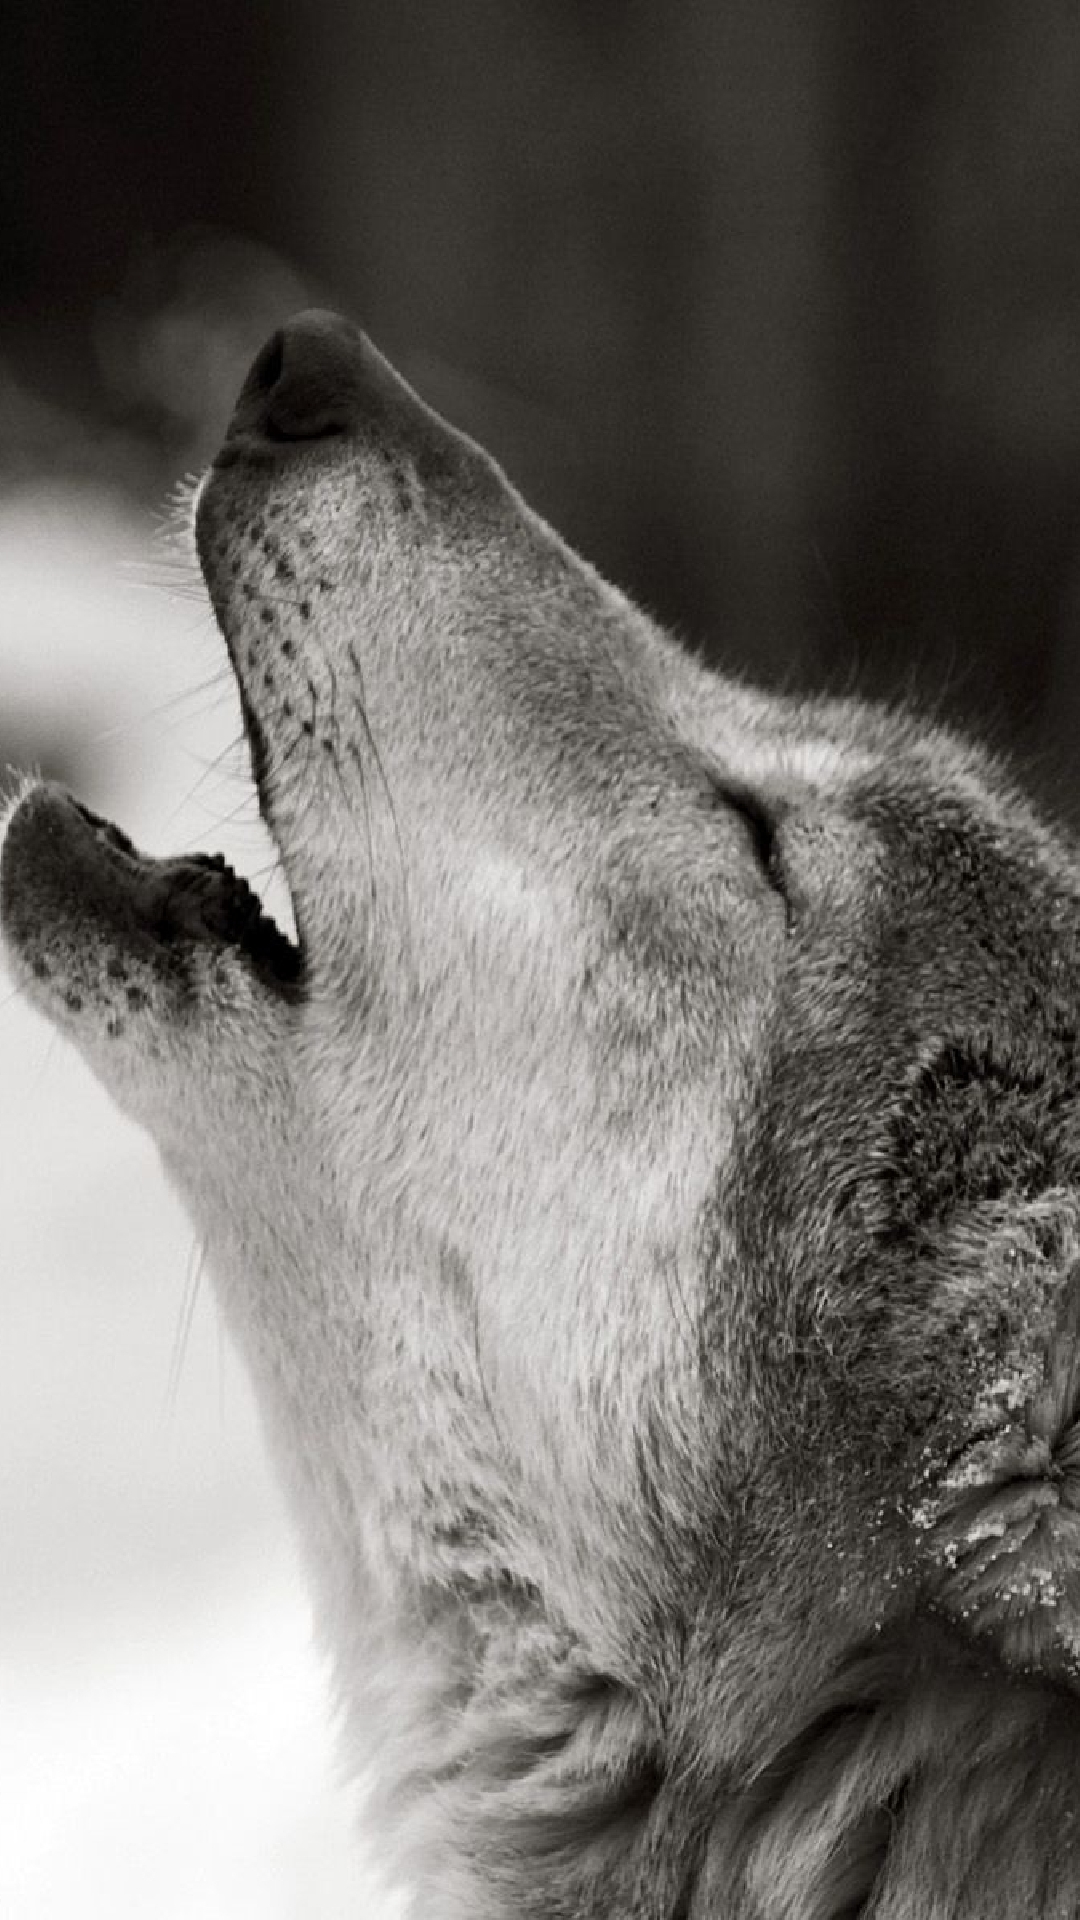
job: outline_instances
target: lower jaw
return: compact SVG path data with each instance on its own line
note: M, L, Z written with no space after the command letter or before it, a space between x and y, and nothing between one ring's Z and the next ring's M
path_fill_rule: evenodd
M141 854L121 830L92 812L56 784L41 781L20 795L9 816L0 856L0 924L13 953L40 978L58 941L76 948L97 935L104 945L121 952L129 946L158 951L164 959L205 944L236 950L267 983L294 994L304 975L304 954L264 911L248 883L234 872L222 855L197 854L163 859Z

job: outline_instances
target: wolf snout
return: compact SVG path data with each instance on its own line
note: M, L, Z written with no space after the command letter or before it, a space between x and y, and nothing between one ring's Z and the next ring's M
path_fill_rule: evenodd
M409 404L410 393L355 323L333 312L311 309L294 316L273 334L258 353L243 384L226 437L228 442L254 437L269 442L308 442L356 433L375 424L386 425Z

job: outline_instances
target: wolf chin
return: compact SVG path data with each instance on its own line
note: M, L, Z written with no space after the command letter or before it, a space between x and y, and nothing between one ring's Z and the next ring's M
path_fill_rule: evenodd
M481 449L432 414L346 320L308 312L277 333L256 360L196 507L200 564L238 683L258 796L291 889L298 939L288 939L219 856L152 859L54 784L23 781L8 809L0 872L3 939L18 981L152 1135L206 1245L223 1312L246 1359L304 1550L350 1744L379 1768L374 1833L424 1920L1074 1920L1080 1909L1080 1118L1080 867L989 756L908 715L855 702L768 697L706 671L559 541Z

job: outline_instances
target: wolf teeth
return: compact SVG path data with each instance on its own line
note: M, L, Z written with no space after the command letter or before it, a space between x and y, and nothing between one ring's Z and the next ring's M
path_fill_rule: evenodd
M288 937L266 910L251 885L221 853L196 853L184 856L182 864L188 875L175 883L182 892L185 887L197 898L201 895L207 903L206 912L199 915L209 936L236 946L256 962L264 963L280 981L296 981L302 969L301 949Z

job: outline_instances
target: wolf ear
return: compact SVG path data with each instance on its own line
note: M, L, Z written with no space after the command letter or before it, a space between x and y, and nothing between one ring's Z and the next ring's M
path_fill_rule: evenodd
M884 1181L887 1247L903 1250L911 1279L896 1289L892 1361L900 1359L905 1399L923 1448L921 1484L909 1490L916 1559L926 1598L1021 1669L1080 1679L1080 1194L1080 1141L1075 1116L1077 1034L1060 1023L1036 1034L981 1031L940 1041L921 1062L892 1115Z
M1076 1244L1076 1207L1067 1196L1046 1196L1021 1208L988 1245L991 1269L1007 1257L1012 1283L999 1300L996 1346L971 1409L968 1439L954 1448L943 1470L929 1476L925 1497L916 1501L913 1516L927 1559L933 1602L980 1639L989 1639L1013 1669L1080 1683L1080 1251Z

